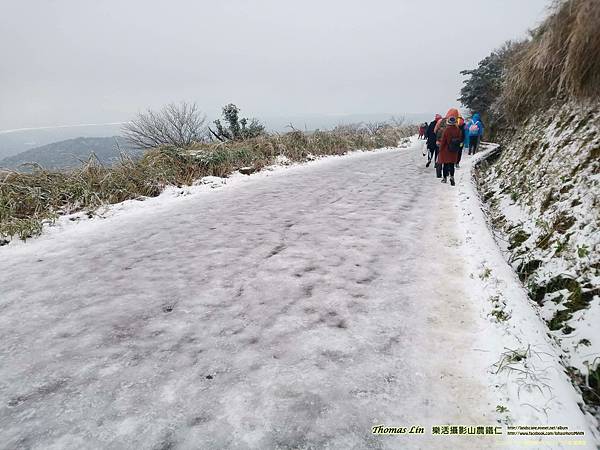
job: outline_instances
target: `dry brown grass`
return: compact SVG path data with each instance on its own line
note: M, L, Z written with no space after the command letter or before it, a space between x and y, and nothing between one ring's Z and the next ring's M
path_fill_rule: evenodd
M534 33L532 39L515 55L509 70L501 100L505 108L513 118L518 120L534 110L560 98L573 98L581 100L596 99L600 96L600 0L568 0L555 3L554 11Z
M120 163L112 167L104 167L93 157L78 169L65 172L49 171L37 166L32 173L0 172L0 241L7 237L16 236L23 240L41 233L44 223L53 221L60 215L83 210L91 211L104 204L112 204L131 199L156 196L168 185L189 185L199 178L205 176L225 176L244 166L253 166L258 170L273 162L278 155L283 155L293 161L303 161L310 155L335 155L358 149L370 149L397 145L400 140L416 132L415 127L389 124L339 126L335 130L306 133L295 130L289 133L266 135L243 141L233 141L225 143L195 144L186 149L163 147L147 151L142 159L136 161L123 156Z

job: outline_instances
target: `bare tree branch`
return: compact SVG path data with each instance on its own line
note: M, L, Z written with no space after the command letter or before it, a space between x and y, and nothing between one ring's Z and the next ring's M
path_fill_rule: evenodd
M137 118L123 126L122 130L126 139L136 147L143 149L153 148L163 145L173 145L179 147L189 147L192 143L203 141L206 135L205 116L201 114L195 103L182 102L178 104L173 103L165 106L159 111L149 110L143 113L138 114Z

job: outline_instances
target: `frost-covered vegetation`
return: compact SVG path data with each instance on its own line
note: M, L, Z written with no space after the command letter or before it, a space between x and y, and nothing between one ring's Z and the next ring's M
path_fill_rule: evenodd
M491 223L497 232L497 239L530 294L530 298L538 304L541 317L546 321L549 331L563 351L563 361L573 378L581 388L583 397L589 405L597 408L600 404L600 336L598 324L600 319L600 131L597 125L600 115L599 109L581 109L569 104L545 114L533 116L519 133L520 138L506 142L497 161L484 162L477 175L481 193L487 205Z
M502 143L501 150L482 163L476 174L482 197L487 206L491 223L497 234L497 239L533 300L539 307L539 313L562 352L564 366L580 390L588 409L600 417L600 262L600 103L600 33L600 2L592 0L571 0L558 3L554 12L532 35L528 41L507 44L482 61L477 69L465 72L469 77L461 94L461 100L472 108L486 108L493 139ZM483 97L477 93L488 88L494 92L493 96Z
M92 158L78 169L62 172L39 168L30 174L11 172L0 172L0 244L15 236L23 240L41 233L44 223L54 221L58 216L82 210L92 211L101 205L121 202L125 200L157 195L168 185L187 185L204 176L225 176L241 168L260 169L275 162L277 158L283 156L292 161L303 161L316 156L337 155L357 149L367 150L384 147L396 146L402 139L415 133L415 127L397 123L388 123L348 125L325 131L303 132L296 130L281 134L263 134L249 139L212 142L192 142L184 147L165 145L148 150L140 160L134 160L124 156L119 163L107 168Z

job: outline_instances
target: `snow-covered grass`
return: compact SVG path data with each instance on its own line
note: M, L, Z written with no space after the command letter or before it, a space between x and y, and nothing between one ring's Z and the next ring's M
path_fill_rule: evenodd
M39 169L30 174L11 172L0 172L0 246L15 237L25 240L41 233L44 224L53 222L58 216L78 211L92 212L99 207L131 199L156 196L167 186L189 185L203 176L227 176L236 170L244 168L252 172L273 163L278 156L294 161L305 161L317 156L344 154L349 151L360 149L370 150L387 146L394 146L414 133L414 126L404 126L400 124L379 124L375 126L360 125L337 127L333 130L308 133L297 131L281 134L270 134L242 141L232 141L224 143L197 143L186 149L164 147L147 151L141 159L135 161L125 157L112 167L105 167L92 158L80 168L64 172L56 172Z
M470 173L460 172L459 190L461 214L460 225L465 231L465 259L470 263L469 289L478 305L481 315L490 323L490 327L482 331L486 334L484 341L488 343L487 353L490 364L489 378L500 399L498 410L503 412L505 423L511 425L536 424L563 424L573 429L587 430L587 441L591 448L600 435L593 435L598 426L598 421L588 412L585 419L578 406L583 400L571 385L561 361L561 353L550 336L537 305L529 299L516 274L506 261L500 247L496 245L485 215L481 208L481 198L474 182L469 182ZM478 154L474 159L481 160L496 150L496 145L488 145L486 152ZM551 448L557 448L541 439L539 449L544 441Z
M45 239L45 235L52 236L62 232L66 228L74 225L81 226L85 223L101 221L112 218L116 215L148 211L148 208L160 208L166 206L170 206L175 202L226 187L232 187L249 182L253 182L270 176L283 170L289 171L291 169L298 170L308 165L316 167L333 162L340 158L350 158L359 156L367 152L387 152L410 148L416 139L416 135L400 139L396 147L384 147L375 149L355 150L333 155L315 155L308 153L303 161L295 161L283 155L278 155L274 159L272 164L263 167L250 175L245 175L237 171L222 177L216 176L204 176L194 181L190 185L174 186L165 186L157 196L140 196L134 199L126 200L116 203L103 203L93 208L70 213L66 211L52 220L46 220L40 223L33 221L39 229L34 235L36 239ZM31 239L9 239L7 235L2 245L19 246L24 244Z
M586 403L586 410L600 418L600 144L599 114L597 107L568 104L534 117L504 146L497 161L483 164L477 174L480 191L485 202L497 241L537 307L540 317L546 324L546 332L560 348L562 361L573 381L580 388Z

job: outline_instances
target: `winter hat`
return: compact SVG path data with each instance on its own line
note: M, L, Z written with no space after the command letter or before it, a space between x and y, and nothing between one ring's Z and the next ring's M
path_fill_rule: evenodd
M447 118L447 124L450 125L456 125L457 121L457 118L455 116L451 116Z
M436 121L441 119L443 117L439 114L437 114L436 113L435 118Z
M457 109L455 108L450 108L446 114L446 118L452 117L457 118L459 115L459 113Z

